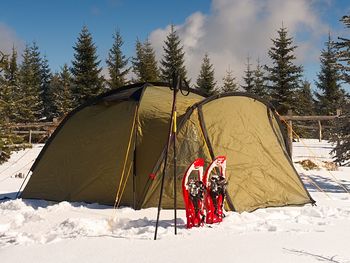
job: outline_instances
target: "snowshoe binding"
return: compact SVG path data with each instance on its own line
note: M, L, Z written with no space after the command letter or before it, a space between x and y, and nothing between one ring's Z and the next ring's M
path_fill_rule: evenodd
M218 156L210 165L207 169L205 174L203 178L203 182L206 188L205 206L206 210L206 223L209 224L221 222L224 215L223 212L223 205L225 197L227 183L226 178L226 156ZM217 174L212 174L214 169Z
M195 226L198 227L203 225L205 217L204 212L204 200L205 186L202 181L203 177L204 165L204 159L198 158L190 165L185 174L183 178L182 183L183 196L185 205L187 222L187 228L191 228ZM198 171L197 176L191 176L192 171Z

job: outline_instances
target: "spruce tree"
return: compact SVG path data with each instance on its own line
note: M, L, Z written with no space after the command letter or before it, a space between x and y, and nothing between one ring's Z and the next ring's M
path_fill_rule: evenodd
M159 81L159 70L158 68L154 50L151 44L147 38L143 44L138 39L136 42L136 56L132 59L133 69L134 74L135 72L137 82L154 82Z
M296 97L297 103L295 109L295 114L298 115L315 115L315 105L313 95L312 97L311 84L306 80L302 80L301 84L296 93ZM296 121L292 123L296 126L293 128L297 134L301 137L306 138L314 138L318 136L315 131L302 128L298 125L304 125L311 126L315 125L315 121Z
M317 100L317 110L318 114L323 115L330 115L335 114L337 109L341 106L344 101L344 92L340 85L340 79L341 77L337 65L337 53L336 49L329 33L328 40L326 43L326 48L321 51L321 55L320 59L321 65L321 70L318 74L318 81L316 81L316 85L319 91L315 93Z
M302 67L294 65L294 60L296 59L294 52L297 46L293 45L293 40L291 37L287 37L287 29L283 26L277 31L279 36L276 39L272 39L273 44L268 53L269 56L272 61L272 66L265 66L268 73L267 79L270 81L268 87L272 100L272 102L280 114L286 114L289 109L295 110L296 98L296 91L299 86L302 73Z
M121 34L117 30L113 36L114 42L112 47L109 51L108 57L106 61L110 78L107 82L110 89L116 89L123 86L127 84L127 80L126 77L130 69L127 65L128 65L128 59L123 54L121 49L124 43Z
M269 100L266 88L265 77L263 67L260 63L260 61L258 58L257 63L255 70L253 72L253 84L252 93L264 99Z
M340 67L341 72L341 76L344 81L348 84L350 84L350 39L342 37L338 37L339 40L335 45L338 51L338 58L339 56L338 64L339 69ZM346 28L350 28L350 15L346 15L345 17L344 15L340 21L343 22Z
M210 60L208 54L206 53L203 59L201 66L200 73L197 79L196 83L196 87L199 91L200 90L206 94L211 95L214 93L216 84L214 74L214 70L213 66L210 62Z
M0 53L0 109L1 117L0 121L4 121L7 116L9 116L5 113L8 111L9 90L8 79L7 81L6 74L7 69L8 71L8 66L9 62L8 59L8 55L5 55L1 50Z
M4 116L3 111L4 113L4 107L6 102L3 98L3 96L5 85L5 80L3 76L3 71L7 68L7 64L8 64L7 58L3 52L1 50L0 53L0 118L0 127L3 126L5 119L4 121ZM2 145L3 139L4 134L2 132L0 128L0 149L2 149ZM0 156L1 158L1 154Z
M41 75L40 85L41 93L40 91L41 98L43 105L43 112L42 117L47 120L51 120L53 117L54 108L53 107L53 102L52 91L50 88L50 83L52 76L52 75L51 71L49 67L47 58L44 56L41 61L40 69Z
M226 71L226 75L222 78L223 84L220 90L218 91L221 93L230 92L234 92L238 91L238 85L231 69L229 69Z
M303 80L301 84L301 87L297 93L297 97L298 105L296 109L296 113L300 115L314 115L315 113L315 106L313 96L312 97L311 84L307 80Z
M10 133L9 126L9 118L8 113L9 104L8 91L9 91L8 87L10 86L8 81L4 78L4 73L8 67L9 62L8 61L8 56L0 51L0 164L9 159L12 150L8 146L12 144L12 137Z
M40 86L39 87L39 93L42 93L41 85L42 83L42 60L38 45L36 43L34 41L30 47L30 66L33 72L33 77L34 85Z
M79 35L76 43L74 47L74 59L72 62L72 66L71 70L73 77L74 86L73 95L75 106L77 106L85 102L95 96L103 92L103 83L104 79L100 75L102 69L99 66L100 62L98 59L96 52L96 48L91 35L86 26L84 26L81 31Z
M62 85L61 86L62 88L61 93L59 96L62 98L60 102L60 106L58 108L60 113L65 114L66 114L72 110L73 110L73 96L72 98L73 82L72 77L69 71L67 64L65 64L62 69L60 73L60 80Z
M347 102L343 106L342 113L338 119L334 122L335 126L332 130L330 141L336 144L332 152L335 153L334 160L340 164L350 166L350 102L348 97Z
M48 64L47 58L42 58L38 45L34 41L30 49L30 61L33 74L33 84L36 88L39 95L39 100L35 109L35 113L37 120L46 118L49 111L50 110L45 108L47 108L50 102L48 96L48 84L50 77L50 70Z
M244 83L245 84L240 86L245 90L245 91L249 93L253 93L253 90L254 76L253 72L251 68L252 64L251 65L249 55L247 58L246 69L244 72L245 74L243 78Z
M40 97L41 72L40 69L40 54L38 54L37 46L34 43L32 47L27 45L23 53L22 58L22 63L19 70L19 92L21 95L21 99L17 102L18 110L18 119L15 121L22 122L31 122L38 121L41 116L42 112L42 101Z
M142 43L141 42L138 38L136 41L135 48L135 57L132 58L133 72L136 76L136 82L142 82L143 80L143 59L144 55L143 52L144 52Z
M21 95L18 91L18 74L17 55L17 51L13 46L11 56L9 60L4 64L6 64L3 69L3 76L0 84L1 86L0 93L0 97L3 101L3 113L10 122L15 120L17 115L17 107L16 105L17 101L21 99Z
M4 71L4 76L9 83L9 84L14 86L18 84L18 67L17 60L18 58L17 51L13 45L12 50L11 58L7 64L7 66Z
M342 106L342 115L335 122L335 128L331 132L331 141L337 144L336 145L333 152L335 153L335 161L341 163L345 165L350 165L350 103L350 99L348 93L345 97L345 101ZM341 78L345 83L350 84L350 39L342 37L338 37L339 41L335 44L338 51L338 66L341 71ZM347 16L343 16L341 20L344 24L346 28L350 29L350 17L348 14Z
M72 88L73 86L72 81L72 77L68 67L66 63L62 68L60 73L54 74L50 83L50 89L52 90L53 104L54 111L53 113L53 117L61 117L65 115L70 112L73 108L72 93Z
M181 41L174 28L174 25L171 25L171 29L164 43L163 49L164 51L163 59L160 61L161 65L160 72L161 70L161 79L166 82L170 83L172 82L173 74L174 72L179 74L183 79L187 80L187 72L184 63L184 58L185 54L183 50L183 46L181 45Z

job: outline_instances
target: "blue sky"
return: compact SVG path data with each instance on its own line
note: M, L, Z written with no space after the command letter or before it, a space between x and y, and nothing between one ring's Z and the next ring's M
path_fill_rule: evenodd
M70 63L73 56L73 46L83 25L87 25L98 48L98 53L103 65L108 51L112 44L112 35L115 29L119 28L125 43L122 51L128 56L133 56L136 37L142 39L149 37L157 52L158 59L162 54L162 44L167 31L167 27L172 23L176 26L185 46L190 76L194 79L198 73L201 60L205 52L209 53L216 70L217 79L220 79L228 68L233 70L239 82L245 66L246 57L249 55L254 63L258 57L264 63L268 63L267 52L276 31L280 26L282 22L286 25L298 46L298 62L304 65L305 75L309 81L313 82L319 69L318 56L327 38L327 33L329 29L335 38L340 35L349 37L349 33L339 21L342 15L350 14L350 1L344 0L193 0L160 1L156 0L141 1L111 0L98 1L86 0L37 1L13 0L4 2L1 6L0 27L0 49L7 50L11 47L13 43L21 49L25 43L36 41L42 53L46 55L53 70L57 70L65 63Z
M134 44L137 37L142 39L146 38L148 34L158 27L164 27L170 23L181 23L192 13L198 10L208 12L210 5L210 1L203 1L199 0L189 1L182 0L174 1L129 1L117 0L95 1L90 0L60 1L46 1L42 0L30 1L19 1L13 0L1 5L1 13L0 22L6 25L10 28L15 31L18 37L25 42L36 41L42 52L46 54L52 67L56 69L64 63L68 62L72 59L73 51L72 47L83 25L87 25L92 34L101 58L105 56L112 44L112 33L119 27L125 43L124 47L124 51L128 56L133 55L134 49Z

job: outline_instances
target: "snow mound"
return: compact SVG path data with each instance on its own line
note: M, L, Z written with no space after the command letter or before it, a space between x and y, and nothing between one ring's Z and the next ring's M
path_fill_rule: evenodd
M0 203L0 248L12 245L31 244L35 243L43 244L61 241L67 239L73 239L91 237L104 237L134 239L153 239L155 228L154 216L156 212L156 208L144 209L136 212L130 208L121 208L116 210L103 206L64 202L54 204L44 201L31 201L18 199ZM184 213L180 211L178 235L191 235L195 232L213 233L214 229L218 232L225 232L225 235L240 235L250 233L282 232L296 232L301 233L325 231L326 226L335 224L340 220L347 220L350 216L350 208L316 207L309 205L303 207L275 208L260 209L253 213L244 212L240 214L233 212L226 212L226 217L223 223L202 228L195 228L190 231L185 228ZM170 219L160 221L158 232L159 239L165 239L173 236L173 230L172 211L162 210L163 214ZM88 207L93 206L94 210Z

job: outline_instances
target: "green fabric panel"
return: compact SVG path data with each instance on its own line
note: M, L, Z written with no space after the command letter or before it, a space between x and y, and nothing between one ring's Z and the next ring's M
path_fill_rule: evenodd
M187 120L185 124L178 133L176 145L177 159L177 174L176 176L177 180L176 184L177 188L177 200L178 208L184 208L184 205L181 185L183 176L190 164L197 158L203 158L207 164L211 162L210 154L206 145L199 123L197 111L194 111L189 120ZM171 147L169 152L167 170L166 168L166 173L162 203L162 208L174 208L174 180L173 173L174 169L173 164L173 148ZM163 163L156 173L156 177L151 186L143 203L143 207L153 207L158 205L163 167L164 163Z
M279 125L276 119L272 113L271 114L271 119L272 125L277 137L279 140L281 145L286 153L288 154L288 152L285 145L285 141L281 130Z
M137 174L136 181L138 207L142 207L143 199L148 190L149 184L149 176L159 159L166 144L169 130L169 122L171 114L173 95L173 91L168 88L162 87L151 86L146 88L141 101L139 108L136 159ZM187 108L203 99L203 97L192 93L188 96L184 96L179 92L177 96L177 110L180 121L182 115L186 112Z
M49 146L34 171L22 195L23 198L36 198L59 201L63 200L74 201L96 202L104 204L113 204L123 167L135 110L136 102L104 103L87 107L78 112L69 119L61 129ZM130 178L122 202L132 204L132 190L130 194ZM127 161L127 169L131 165L132 157Z
M267 108L263 103L247 97L236 96L219 98L203 105L203 114L208 133L215 155L227 155L227 160L228 192L237 211L251 211L262 207L306 204L311 201L298 176L291 164L283 152L284 150L273 131L267 115Z

